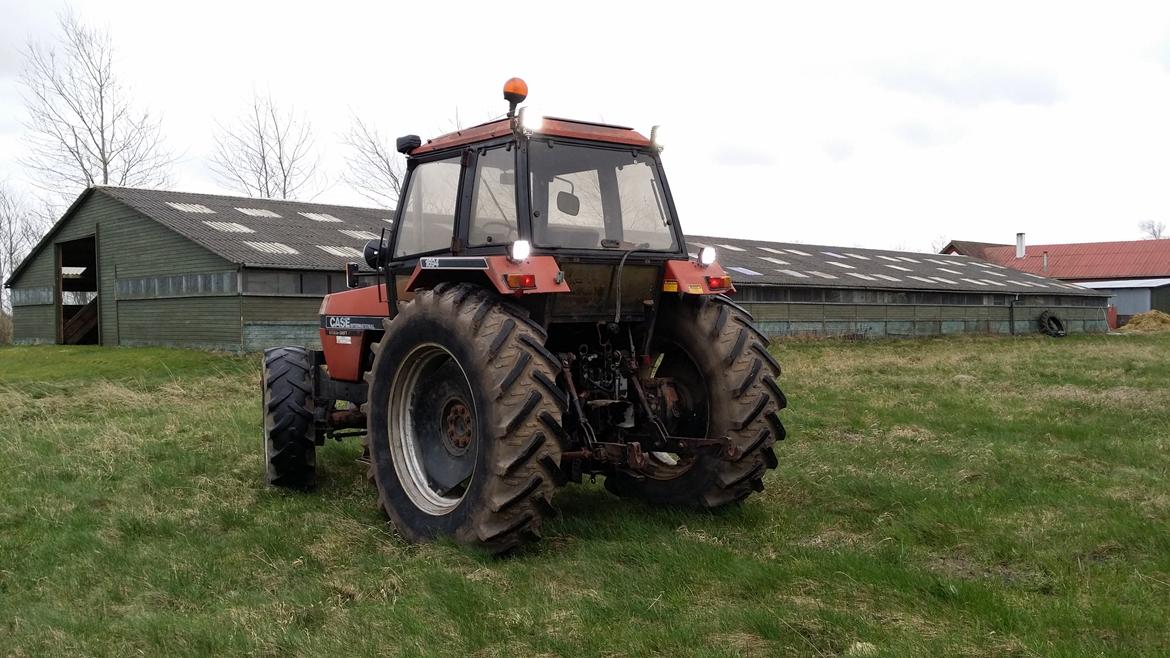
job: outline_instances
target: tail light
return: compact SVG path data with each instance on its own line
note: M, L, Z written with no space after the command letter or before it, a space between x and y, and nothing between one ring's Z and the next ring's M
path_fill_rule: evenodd
M513 290L531 289L536 288L536 279L535 274L506 274L505 279L506 285Z
M720 276L707 276L706 279L709 289L713 291L718 290L726 290L732 288L732 281L730 275L724 275Z

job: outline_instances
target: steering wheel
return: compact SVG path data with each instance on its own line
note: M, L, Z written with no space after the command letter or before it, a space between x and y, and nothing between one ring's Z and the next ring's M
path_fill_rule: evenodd
M487 230L488 227L495 226L502 227L506 238L511 236L517 229L514 225L502 220L489 220L481 223L479 227L488 238L492 238L491 232ZM493 244L497 244L494 239L489 241Z

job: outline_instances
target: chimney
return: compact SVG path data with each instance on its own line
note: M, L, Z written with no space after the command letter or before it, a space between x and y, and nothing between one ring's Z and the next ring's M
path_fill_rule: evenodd
M1043 272L1048 273L1048 263L1049 259L1048 255L1048 251L1043 251L1043 259L1042 268Z
M1022 259L1026 257L1025 233L1019 231L1016 235L1016 259Z

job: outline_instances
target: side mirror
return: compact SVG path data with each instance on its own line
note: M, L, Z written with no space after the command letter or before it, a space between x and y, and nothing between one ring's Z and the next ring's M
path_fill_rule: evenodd
M580 208L580 202L579 197L569 192L562 191L557 194L557 208L562 213L571 216L578 216Z
M351 289L360 287L360 284L358 274L359 268L357 263L353 262L347 262L346 265L345 277L346 287Z

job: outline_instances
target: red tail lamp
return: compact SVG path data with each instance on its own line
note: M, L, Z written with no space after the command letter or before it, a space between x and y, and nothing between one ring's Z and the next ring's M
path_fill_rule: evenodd
M707 276L706 278L708 286L712 291L719 290L726 290L732 288L732 281L730 275L724 275L720 276Z
M513 290L520 290L536 288L536 278L535 274L506 274L505 279L506 285Z

